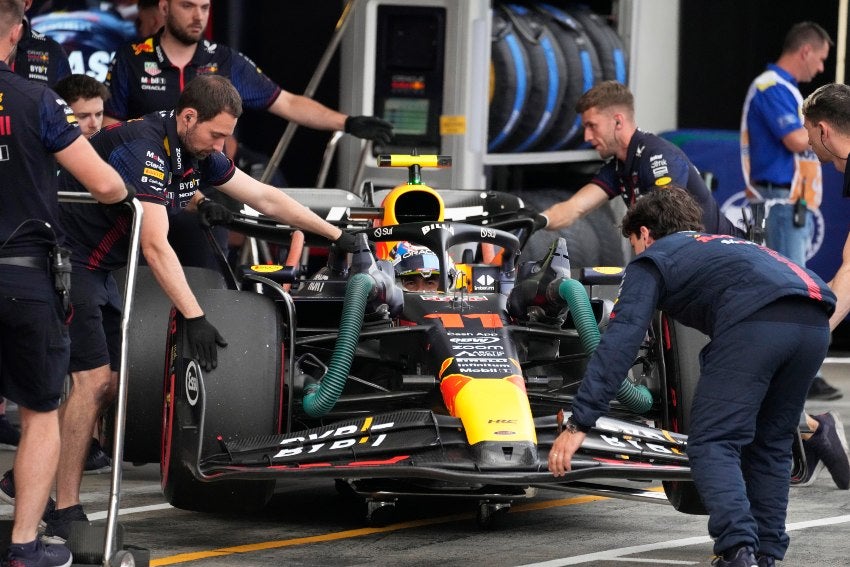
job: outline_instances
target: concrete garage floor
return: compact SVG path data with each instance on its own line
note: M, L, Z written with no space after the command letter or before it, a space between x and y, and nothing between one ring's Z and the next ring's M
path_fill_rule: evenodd
M330 481L310 481L281 486L266 511L246 517L191 513L169 507L159 492L158 465L133 466L127 463L123 466L122 514L119 520L126 533L124 542L150 549L152 566L189 565L199 567L303 565L353 566L372 565L521 566L589 565L627 567L678 565L710 565L711 544L706 535L705 517L682 515L666 505L598 498L545 490L532 499L516 503L493 530L483 530L476 524L474 503L435 499L400 502L385 525L371 526L364 521L362 504L340 496ZM792 544L783 566L848 565L846 536L850 517L850 492L837 490L825 470L812 487L792 489L788 521ZM845 430L850 436L850 355L833 353L824 366L826 379L846 394L840 401L807 403L809 413L836 410L845 420ZM103 525L108 503L110 475L84 476L82 501L92 521ZM14 452L0 451L0 474L11 465ZM11 518L12 506L1 505L0 519Z

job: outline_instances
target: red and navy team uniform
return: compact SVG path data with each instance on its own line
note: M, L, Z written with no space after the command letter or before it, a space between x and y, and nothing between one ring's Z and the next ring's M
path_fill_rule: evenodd
M174 108L186 84L197 75L215 74L227 77L239 93L245 107L260 110L266 110L279 96L281 89L257 68L255 64L242 54L226 46L204 40L198 43L192 60L182 69L169 61L160 43L162 35L162 31L140 42L127 44L116 51L105 82L111 94L104 107L105 114L120 121L141 116L155 111ZM169 241L183 266L194 266L217 270L220 266L199 226L195 215L186 214L170 217ZM221 248L227 248L227 229L218 226L211 229Z
M124 120L141 116L154 111L174 108L185 85L197 75L214 74L228 77L241 96L245 107L265 111L277 98L282 90L249 59L241 53L226 46L204 40L198 43L193 59L183 68L177 67L169 61L160 44L161 32L138 43L129 43L117 50L104 83L109 88L111 95L104 108L105 114L118 120Z
M32 29L28 21L24 20L25 27L22 38L17 45L17 49L12 68L19 75L27 79L41 82L53 87L60 80L70 75L71 71L68 59L60 44L54 40Z
M697 201L703 212L702 220L705 231L716 234L744 235L720 211L715 200L699 173L681 149L670 142L653 134L637 130L630 141L625 162L615 158L606 163L591 181L603 189L611 199L620 196L629 207L642 194L673 183L685 189Z
M712 340L700 353L700 379L693 398L687 451L694 480L710 515L709 528L717 552L747 544L781 560L789 542L784 529L791 469L791 445L811 382L826 355L830 335L827 316L834 310L836 297L816 274L795 264L774 251L739 238L682 231L659 239L627 265L609 325L590 361L573 406L573 417L580 425L589 426L606 413L643 340L657 307L674 319L707 334Z
M65 149L81 135L73 114L57 94L42 84L21 78L0 61L0 193L2 200L0 207L0 394L27 408L39 411L53 410L58 406L68 362L69 344L62 306L55 292L49 266L49 254L59 235L55 153Z
M127 265L131 211L123 209L118 212L108 206L77 204L63 204L61 208L61 224L72 252L72 286L71 297L75 310L70 331L74 347L69 368L72 372L92 369L108 364L116 371L119 363L121 299L111 272ZM178 134L174 111L159 111L139 119L115 124L99 131L90 140L97 153L118 172L126 183L135 189L137 199L166 207L170 216L184 209L200 186L218 186L231 179L235 171L234 163L219 151L198 162L182 146ZM81 191L80 183L63 171L60 175L60 185L64 191Z

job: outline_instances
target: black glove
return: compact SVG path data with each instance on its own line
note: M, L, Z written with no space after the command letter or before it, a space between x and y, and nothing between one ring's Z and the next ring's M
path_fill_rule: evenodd
M105 211L109 219L113 222L119 217L125 214L129 214L131 209L127 206L134 199L136 192L134 187L130 185L125 185L127 195L121 200L115 203L108 204L102 203L101 204Z
M223 224L227 224L233 221L234 217L232 212L225 206L209 199L203 199L198 203L197 208L201 225L205 227L209 227Z
M388 122L377 117L365 116L350 116L345 120L344 131L351 134L356 137L370 140L385 145L389 144L392 138L392 132L393 126Z
M341 251L353 253L357 251L356 238L354 234L347 232L344 229L341 234L334 242L334 243Z
M544 229L548 226L549 220L545 215L529 208L523 207L517 211L518 216L532 219L533 223L533 231Z
M207 321L205 316L203 315L198 317L186 319L186 332L187 338L191 352L205 371L210 371L217 367L217 350L216 345L223 347L227 346L227 343L212 324Z

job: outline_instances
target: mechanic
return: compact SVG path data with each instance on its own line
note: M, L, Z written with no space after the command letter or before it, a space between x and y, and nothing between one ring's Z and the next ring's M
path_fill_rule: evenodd
M702 222L708 232L715 234L743 235L720 211L711 193L697 170L682 151L671 143L655 135L637 129L634 117L634 97L626 86L616 81L603 81L584 93L576 103L576 111L581 115L585 141L590 143L603 159L613 158L601 168L593 179L570 198L550 207L542 213L533 214L536 229L544 228L554 230L570 226L577 220L619 195L629 206L644 194L673 183L686 188L703 210Z
M438 257L429 248L401 240L390 252L389 259L392 263L397 277L405 291L414 292L437 292L440 281L440 269Z
M159 0L138 0L137 5L137 14L135 22L138 37L143 39L153 35L163 27L164 23L164 17L159 8Z
M73 74L60 80L55 86L55 90L72 110L84 136L88 139L102 127L104 101L109 98L109 93L105 86L89 75L83 74ZM84 474L98 474L111 472L111 460L104 450L100 442L100 437L102 422L102 415L97 421L92 433L92 437L84 468ZM0 480L0 492L9 484Z
M794 25L786 34L779 59L770 65L751 83L744 102L741 124L741 160L747 195L756 225L764 225L764 243L801 266L805 266L808 248L814 233L814 210L818 209L822 196L822 171L817 158L810 148L800 113L802 97L797 84L808 82L823 71L832 41L828 33L817 23L801 22ZM826 382L819 373L812 386L808 399L834 400L843 396L840 391Z
M14 71L21 76L28 79L43 82L52 88L61 79L71 74L70 65L66 54L58 42L32 29L28 19L24 16L23 21L25 28L23 37L17 46L11 66ZM25 12L29 10L32 4L32 0L23 0Z
M742 239L699 232L702 214L698 204L683 190L677 188L655 191L634 203L623 219L622 230L637 255L626 268L609 325L587 367L564 432L555 440L549 455L549 468L557 477L570 470L570 460L599 416L606 414L620 384L632 364L656 309L663 309L669 316L708 335L712 340L700 354L701 374L693 400L687 451L695 485L709 514L708 526L717 556L713 566L770 566L784 557L789 541L785 528L792 458L791 445L809 385L826 354L829 341L828 318L834 307L835 296L817 275L766 248Z
M227 222L231 215L226 208L206 199L197 189L203 182L286 224L292 225L328 238L346 252L355 250L354 236L334 227L276 188L259 182L234 166L222 151L225 139L232 133L242 109L240 96L228 79L218 75L201 75L187 85L175 110L155 112L140 119L106 127L91 138L95 148L133 187L144 211L140 239L142 250L160 286L186 320L188 342L201 367L208 372L217 367L217 348L226 346L226 341L212 324L207 321L166 238L168 216L186 207L198 211L204 223ZM72 348L70 368L73 387L64 405L61 422L62 448L57 479L57 510L48 517L45 536L55 541L66 539L72 521L87 519L79 500L81 476L94 422L104 407L114 399L119 365L121 300L111 272L126 265L130 210L120 214L81 204L66 204L61 211L62 226L73 249L72 300L76 311L70 329ZM63 172L59 180L65 190L77 190L79 185Z
M55 474L60 448L58 409L68 363L69 345L66 315L67 280L59 269L52 275L50 267L67 265L67 258L57 254L59 245L56 168L58 162L101 202L118 203L129 196L121 177L99 157L87 140L81 136L70 109L43 83L27 80L12 72L6 62L26 29L23 23L23 3L18 0L0 0L0 136L0 192L3 210L0 221L0 394L17 403L23 431L14 464L20 475L10 544L5 561L20 566L69 566L73 558L65 546L43 545L37 536L37 527L44 513Z
M57 80L71 73L67 57L61 47L56 41L41 34L32 29L28 20L25 15L23 18L24 34L14 50L11 65L13 71L25 78L45 83L49 86L54 86ZM20 434L6 418L6 400L0 400L0 442L4 446L14 449L19 444ZM28 10L32 4L32 0L24 0L24 11Z
M210 0L165 0L159 4L166 23L158 33L141 41L127 44L117 50L105 81L112 95L105 108L106 116L104 124L136 117L158 110L173 108L185 84L195 76L212 73L228 77L240 93L247 108L267 111L276 116L303 126L323 130L343 130L355 136L387 144L391 139L392 125L378 118L365 116L347 116L306 97L283 90L265 75L244 55L220 43L212 43L203 39L210 13ZM172 217L170 241L183 265L219 269L219 265L195 219L186 215ZM227 250L227 232L219 226L213 231L221 247ZM235 155L237 144L231 139L227 152L232 159Z

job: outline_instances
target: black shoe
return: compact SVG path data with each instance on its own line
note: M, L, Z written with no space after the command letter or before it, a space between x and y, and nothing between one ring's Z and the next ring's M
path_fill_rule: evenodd
M15 504L15 486L13 469L8 469L0 480L0 500L14 506ZM55 510L56 502L52 497L49 497L47 504L40 523L40 527L44 526L49 515Z
M104 451L97 439L92 438L90 448L85 463L84 474L98 474L111 472L112 468L112 463L109 457Z
M839 390L830 385L820 376L816 376L811 385L807 395L807 400L817 400L830 401L839 399L843 397L843 393Z
M6 415L0 415L0 449L7 450L16 450L20 441L20 431L7 419Z
M5 559L2 564L9 567L69 567L72 563L72 555L69 549L63 545L45 545L37 539L27 544L10 544Z
M776 563L774 557L769 555L764 555L758 554L757 557L758 563L758 567L775 567Z
M820 415L812 416L820 425L811 438L802 442L808 458L810 451L822 462L830 473L837 487L843 490L850 489L850 459L848 459L848 447L842 422L835 412L829 412Z
M46 527L42 537L42 541L47 544L64 544L68 537L70 532L71 523L77 521L83 521L87 523L88 519L81 505L77 504L64 509L56 509L50 514L46 520Z
M754 548L749 546L741 546L724 552L722 556L716 557L711 564L714 567L759 567L757 560L755 556Z

